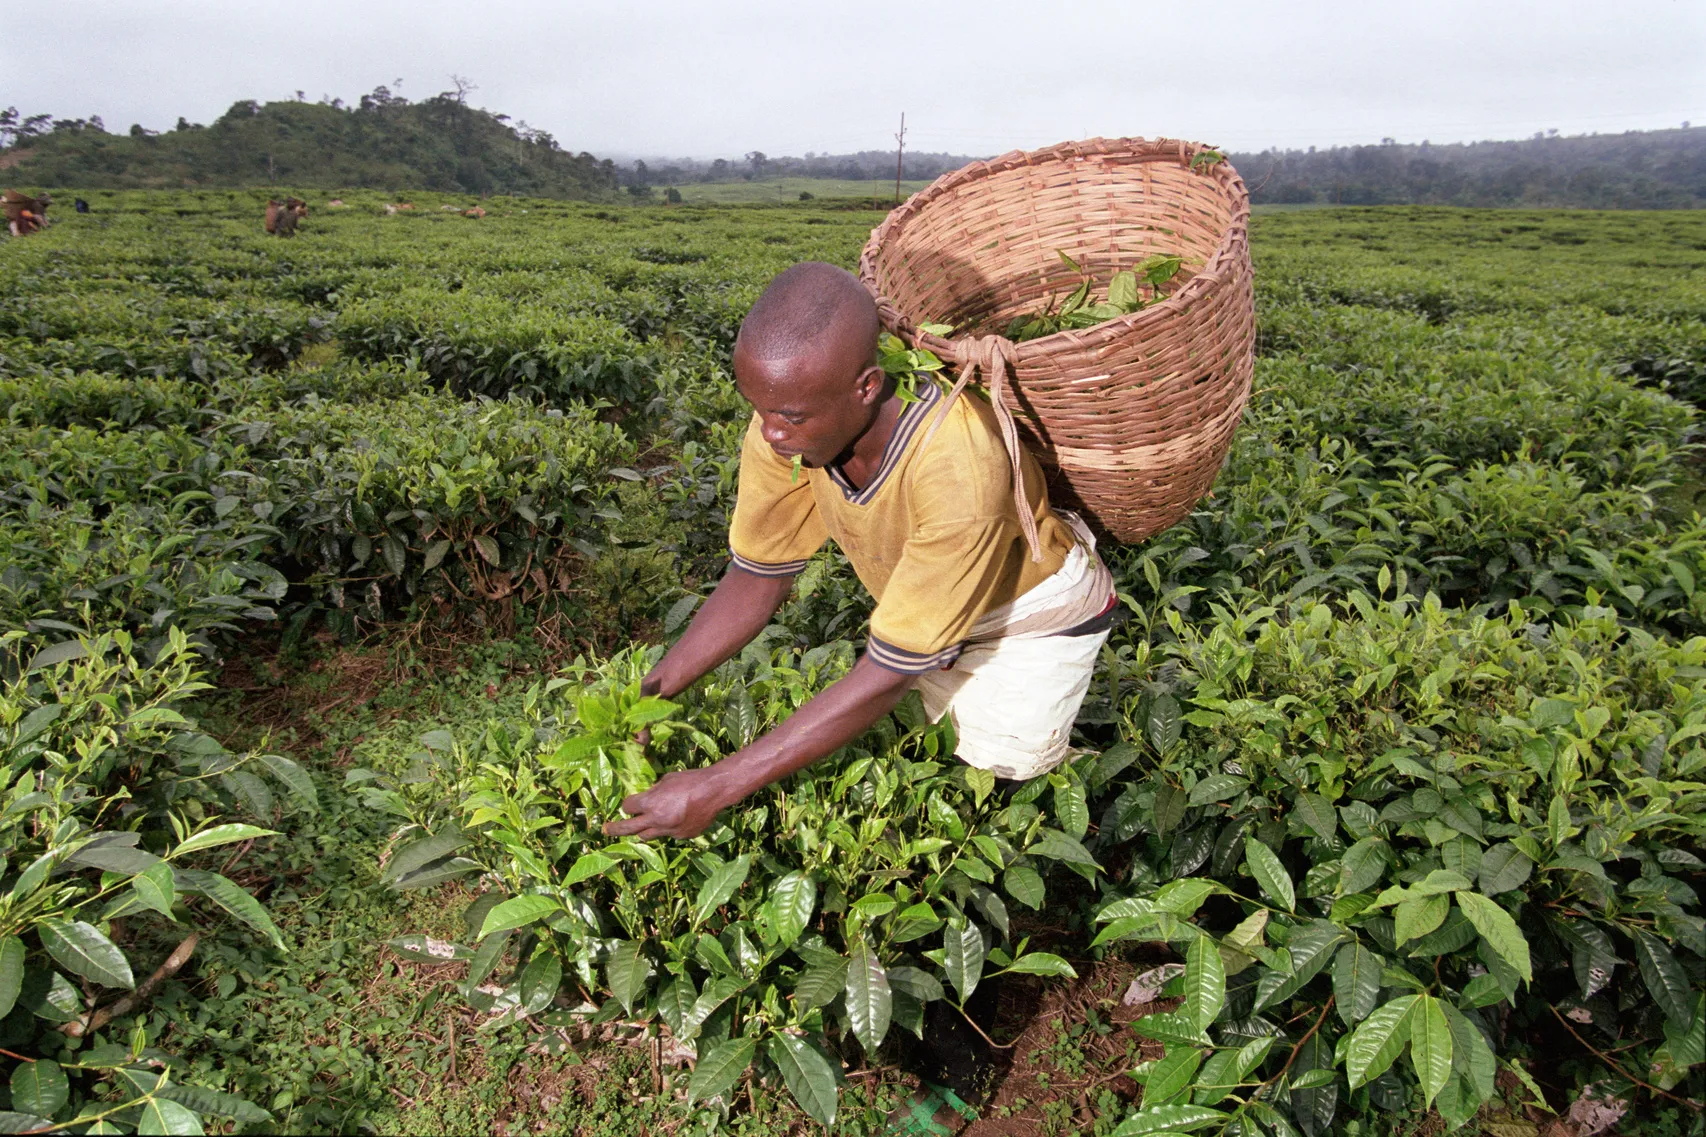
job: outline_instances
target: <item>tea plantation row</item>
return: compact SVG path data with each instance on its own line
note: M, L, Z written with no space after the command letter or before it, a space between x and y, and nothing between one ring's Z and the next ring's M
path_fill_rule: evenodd
M352 1127L362 1120L304 1100L308 1085L187 1028L189 1083L160 1077L165 1039L125 1033L146 999L100 1014L181 938L223 912L279 938L267 912L198 849L264 838L260 825L314 835L326 794L346 795L399 828L378 877L400 890L467 881L479 894L457 942L417 935L394 948L422 961L467 960L460 989L497 1032L616 1019L657 1024L699 1057L681 1104L695 1129L741 1120L732 1089L747 1075L780 1082L808 1114L834 1125L843 1068L868 1063L938 1000L959 1008L990 974L1066 975L1122 943L1167 941L1184 961L1176 1009L1137 1024L1166 1054L1140 1070L1141 1104L1103 1119L1108 1132L1329 1132L1431 1107L1448 1125L1517 1123L1538 1097L1559 1110L1588 1082L1634 1102L1636 1125L1696 1127L1706 1046L1706 928L1699 911L1706 724L1706 529L1694 508L1693 399L1706 394L1706 224L1689 216L1334 210L1257 218L1261 330L1256 397L1214 494L1186 522L1140 547L1104 549L1132 618L1112 637L1081 721L1083 758L1012 793L946 759L950 738L909 710L686 845L606 841L597 824L660 769L735 749L850 665L868 605L838 555L822 555L764 638L673 705L636 695L648 648L583 660L487 722L459 722L331 781L282 755L229 753L184 717L212 658L245 651L257 628L282 627L286 646L322 625L349 639L398 627L532 629L604 650L678 631L719 572L744 409L727 374L727 350L745 308L775 271L802 258L850 262L877 216L825 207L601 210L552 202L509 202L479 222L432 209L383 218L372 200L313 216L293 243L264 239L245 194L92 196L96 212L0 250L0 393L9 409L0 472L0 610L8 671L0 727L8 759L0 901L0 1046L33 1057L12 1080L12 1114L171 1132L221 1114L244 1126Z

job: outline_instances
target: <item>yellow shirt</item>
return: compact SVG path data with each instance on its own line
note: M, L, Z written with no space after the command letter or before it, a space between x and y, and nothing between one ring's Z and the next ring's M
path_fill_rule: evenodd
M922 673L952 665L971 626L987 612L1014 600L1057 571L1076 542L1071 532L1051 511L1040 467L1027 451L1023 465L1026 496L1036 521L1044 560L1031 561L1014 504L1011 469L991 407L968 392L954 400L926 450L919 447L940 409L943 393L930 383L918 401L904 407L878 469L865 487L855 487L839 469L802 469L796 483L791 462L778 456L763 439L756 413L743 441L737 500L731 524L730 545L735 565L763 576L797 575L828 537L836 541L877 603L871 618L867 651L872 661L895 672Z

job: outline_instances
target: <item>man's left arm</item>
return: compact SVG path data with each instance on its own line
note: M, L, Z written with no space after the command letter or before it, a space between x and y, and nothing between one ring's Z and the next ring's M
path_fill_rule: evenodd
M885 669L862 655L848 674L824 689L773 730L709 767L672 771L649 790L626 798L621 807L631 817L605 825L607 835L618 836L693 838L710 826L718 813L761 788L807 766L855 740L900 702L915 676Z

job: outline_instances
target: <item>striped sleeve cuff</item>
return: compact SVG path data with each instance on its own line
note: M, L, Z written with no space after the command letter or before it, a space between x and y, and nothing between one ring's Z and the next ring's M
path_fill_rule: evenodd
M904 674L922 674L951 666L961 653L963 645L957 644L934 653L924 654L902 649L871 636L867 638L866 655L875 664L887 670Z
M807 559L782 562L764 562L754 561L744 557L731 549L730 554L733 565L755 575L770 577L789 577L798 575L805 570L809 562Z

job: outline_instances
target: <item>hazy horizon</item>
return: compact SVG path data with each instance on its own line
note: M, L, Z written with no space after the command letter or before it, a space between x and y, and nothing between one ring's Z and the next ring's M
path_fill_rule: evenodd
M644 11L604 2L565 8L523 1L472 17L467 9L436 2L352 6L305 0L287 10L250 3L66 0L47 19L17 22L0 45L0 104L67 118L100 114L111 132L214 120L237 100L338 97L349 103L381 83L416 101L448 88L452 72L477 84L468 101L550 131L564 148L623 159L735 157L755 148L776 156L892 149L899 116L906 111L908 150L984 155L1098 134L1183 136L1240 151L1428 141L1436 144L1671 128L1706 118L1706 4L1636 0L1612 10L1583 2L1479 4L1450 0L1423 10L1371 10L1315 0L1284 9L1242 0L1206 10L1096 0L1048 17L1015 3L863 6L857 12L791 8L761 0L710 7L665 0Z

